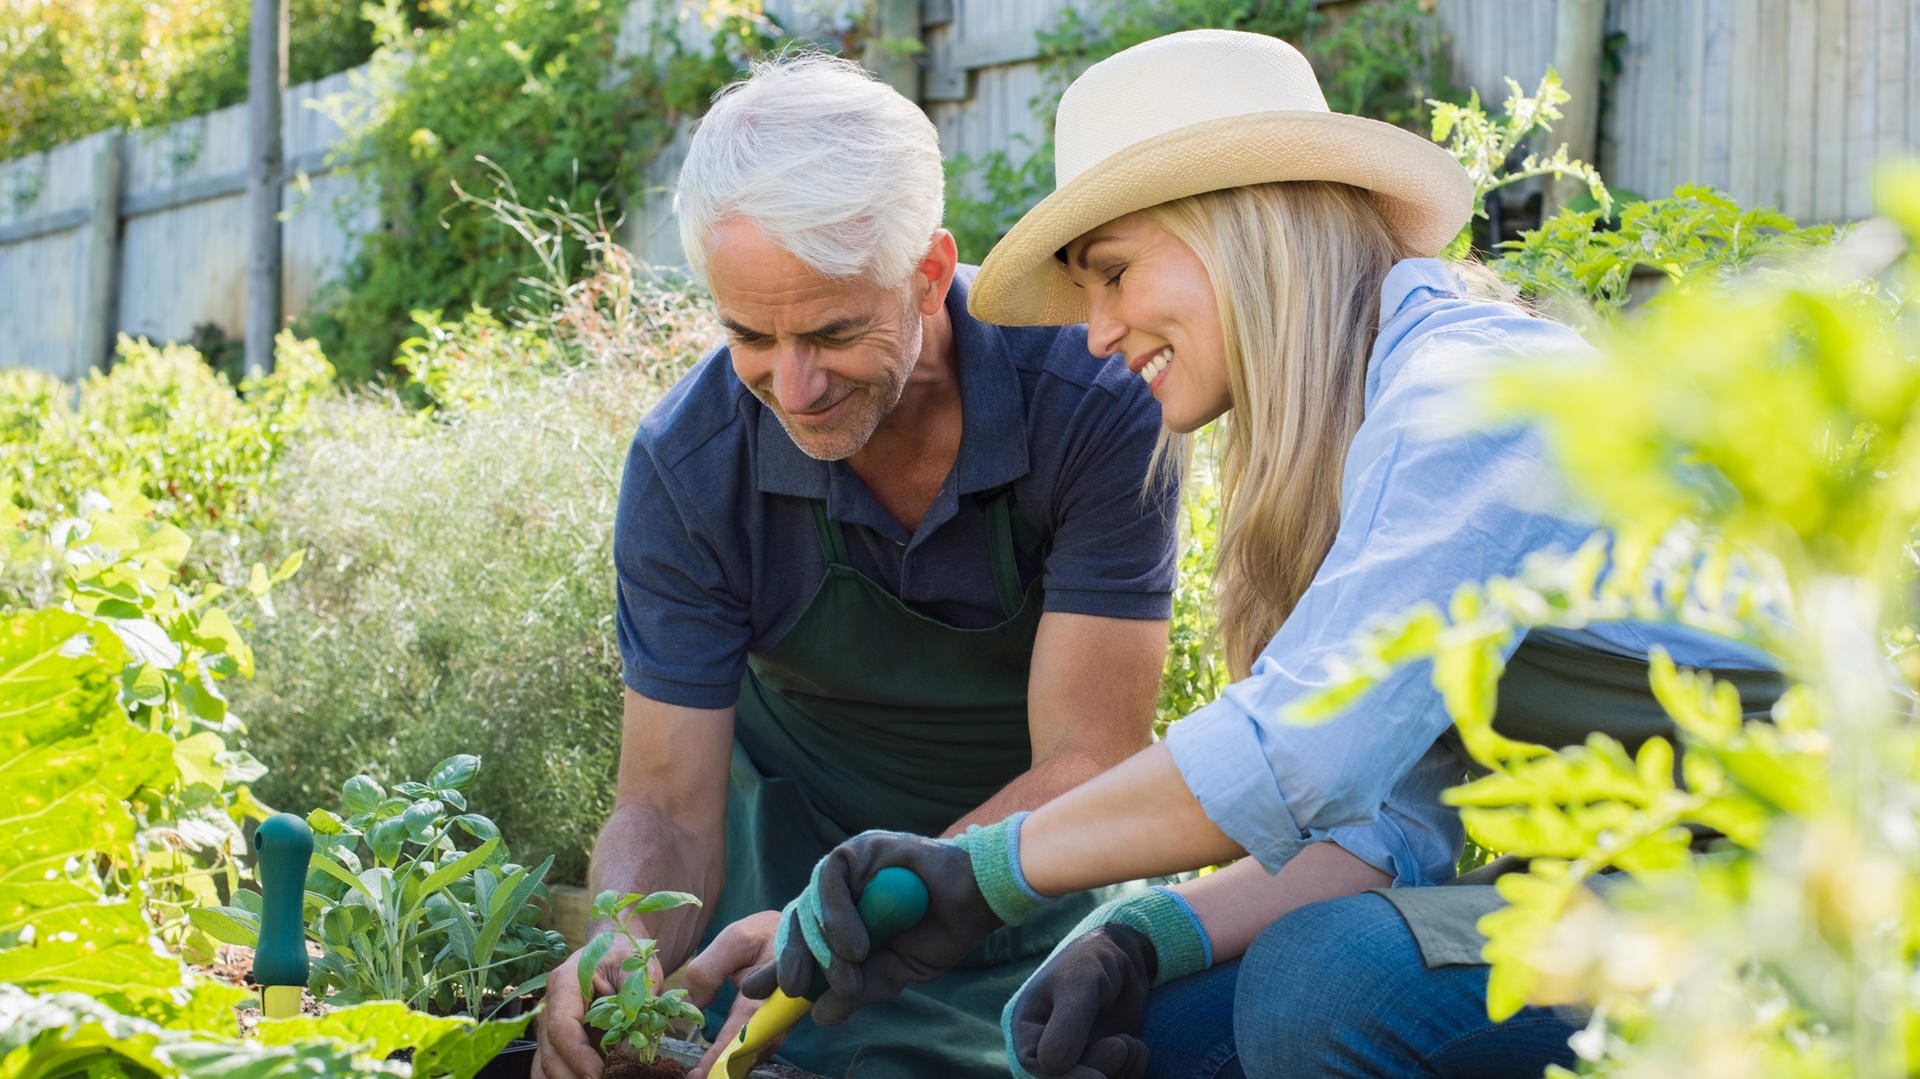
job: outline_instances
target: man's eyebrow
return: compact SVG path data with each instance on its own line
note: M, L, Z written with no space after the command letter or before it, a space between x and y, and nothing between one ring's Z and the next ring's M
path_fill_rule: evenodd
M844 316L829 321L817 327L799 332L797 336L816 338L837 338L868 328L872 322L872 316ZM737 336L744 338L764 338L772 335L765 332L747 327L722 314L718 319L726 330Z

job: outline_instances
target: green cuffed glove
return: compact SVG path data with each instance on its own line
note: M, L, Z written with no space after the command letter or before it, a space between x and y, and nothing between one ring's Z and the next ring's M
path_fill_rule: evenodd
M1157 887L1097 907L1022 986L1003 1010L1002 1027L1012 1074L1020 1079L1138 1079L1146 1073L1147 1049L1138 1036L1149 990L1212 965L1211 942L1188 902L1168 888Z
M776 986L792 996L814 997L814 1021L828 1025L842 1021L861 1007L894 999L909 984L931 981L955 966L997 928L1021 922L1045 900L1031 889L1019 869L1018 836L1025 812L993 825L975 827L948 841L895 832L868 831L831 850L816 866L809 886L784 909L775 942L775 962L744 977L740 990L749 997L766 997ZM856 906L860 893L877 872L889 866L902 866L915 872L928 887L929 907L922 921L874 949Z

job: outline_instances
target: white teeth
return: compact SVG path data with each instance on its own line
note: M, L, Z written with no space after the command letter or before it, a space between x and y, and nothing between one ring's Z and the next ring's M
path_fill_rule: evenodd
M1159 356L1144 366L1140 372L1141 377L1150 384L1166 368L1173 358L1173 350L1169 348Z

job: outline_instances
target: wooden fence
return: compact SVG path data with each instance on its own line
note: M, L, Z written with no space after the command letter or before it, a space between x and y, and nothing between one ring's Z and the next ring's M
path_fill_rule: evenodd
M1617 68L1604 95L1597 163L1614 186L1654 197L1690 180L1720 186L1745 204L1773 204L1802 221L1852 220L1871 212L1871 166L1885 154L1920 151L1920 0L1610 0L1605 14ZM244 305L244 105L147 134L100 135L0 166L0 366L25 364L72 377L106 357L113 331L179 340L206 322L239 336ZM1070 0L878 0L883 11L916 10L924 49L918 91L950 154L977 154L1041 135L1029 103L1045 89L1034 58L1036 31L1057 19ZM284 108L290 194L286 197L284 307L289 316L300 314L322 280L345 262L358 236L379 225L366 212L342 223L333 206L348 182L327 172L325 153L339 133L305 101L349 88L347 74L288 90ZM1473 86L1497 105L1508 74L1530 88L1553 57L1561 5L1546 0L1436 0L1457 83ZM623 239L644 257L664 262L678 257L668 198L679 146L663 154L649 184L634 194ZM768 8L791 26L824 5L806 0L770 0ZM1335 9L1366 0L1321 0Z

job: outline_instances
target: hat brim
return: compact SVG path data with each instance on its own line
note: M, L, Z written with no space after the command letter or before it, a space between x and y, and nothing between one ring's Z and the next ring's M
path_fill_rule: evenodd
M1071 283L1055 252L1087 231L1134 211L1209 191L1273 182L1305 180L1335 181L1366 189L1376 197L1386 222L1410 256L1429 256L1443 251L1470 219L1474 188L1463 167L1442 146L1381 121L1334 112L1278 111L1222 117L1142 141L1097 163L1041 201L1023 216L986 257L968 295L970 313L982 320L1005 325L1058 325L1086 321L1085 294Z

